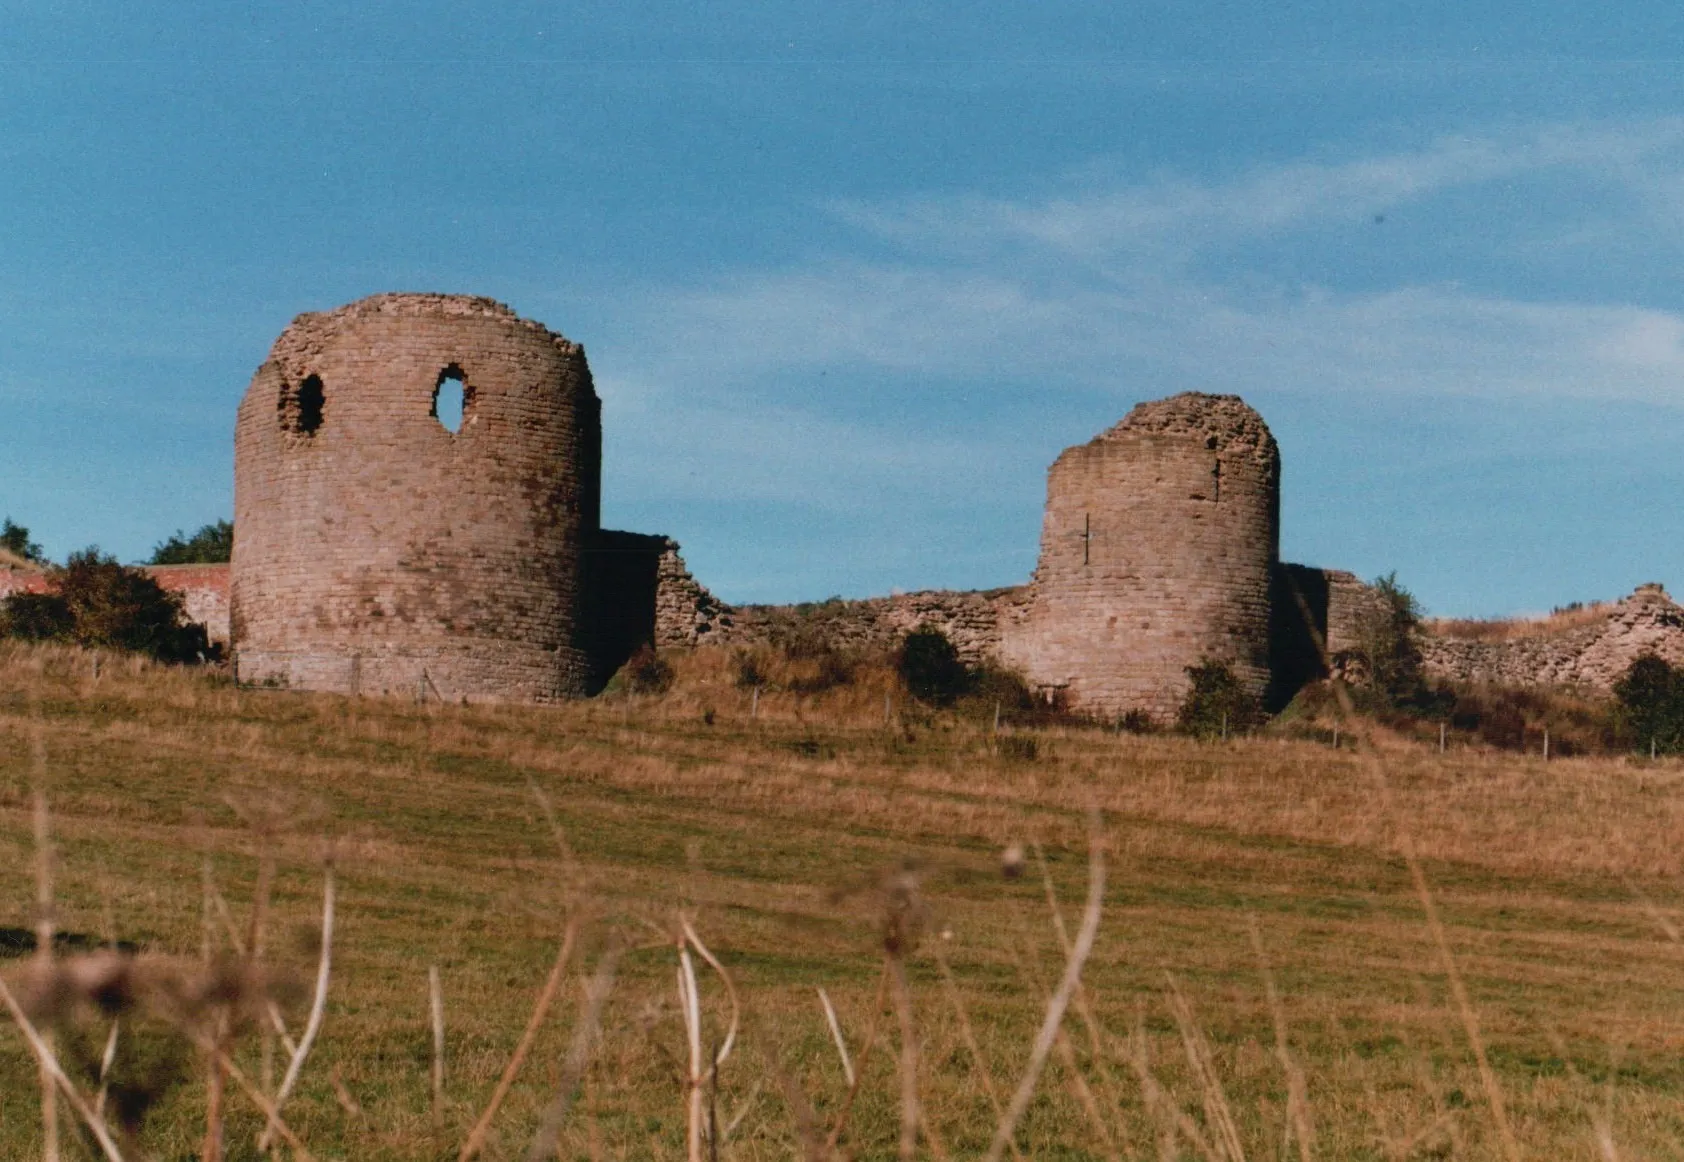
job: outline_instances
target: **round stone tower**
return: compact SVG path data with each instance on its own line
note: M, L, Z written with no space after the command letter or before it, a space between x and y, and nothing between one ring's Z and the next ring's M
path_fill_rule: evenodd
M1161 722L1172 721L1189 685L1185 669L1207 659L1227 663L1250 692L1262 697L1269 682L1271 577L1278 558L1279 460L1277 445L1261 417L1238 397L1185 393L1136 406L1119 424L1089 442L1065 450L1051 467L1038 564L1023 617L1003 628L1002 658L1038 687L1062 694L1075 711L1108 717L1140 709Z
M585 693L588 669L580 640L581 550L599 527L600 409L582 347L486 298L431 294L382 294L327 312L300 315L277 339L241 402L235 434L235 541L231 569L232 646L239 680L349 693L412 692L428 697L545 700Z

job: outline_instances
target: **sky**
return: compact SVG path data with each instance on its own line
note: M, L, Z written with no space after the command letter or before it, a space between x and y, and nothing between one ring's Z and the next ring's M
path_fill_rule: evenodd
M1022 583L1034 568L1047 465L1145 400L1187 390L1239 393L1265 416L1282 449L1282 557L1374 576L1392 571L1436 615L1495 616L1620 595L1649 580L1684 588L1684 7L1654 4L1047 3L294 3L259 6L0 0L0 506L57 557L90 544L135 561L172 533L231 515L234 409L272 341L294 316L388 289L488 295L584 344L604 406L604 524L676 537L695 576L728 601L784 601Z

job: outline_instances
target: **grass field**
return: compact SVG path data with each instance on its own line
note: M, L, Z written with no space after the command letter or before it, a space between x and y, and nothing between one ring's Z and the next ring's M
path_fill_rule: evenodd
M832 999L861 1081L838 1144L853 1157L895 1157L902 1116L901 1008L884 981L886 923L902 951L924 1123L919 1156L980 1157L1020 1076L1065 959L1034 852L1042 844L1066 936L1076 934L1088 881L1088 805L1101 813L1107 886L1096 946L1015 1142L1026 1158L1663 1158L1684 1155L1684 945L1680 945L1684 769L1675 762L1518 758L1376 740L1365 753L1263 737L1215 744L1069 728L1035 731L1033 757L990 744L988 724L885 708L886 674L805 699L737 690L721 657L684 657L674 693L543 708L461 707L238 690L212 676L60 649L0 647L0 927L37 923L32 791L48 795L58 929L197 963L207 946L207 867L216 958L245 927L266 851L276 863L267 960L291 980L283 1008L297 1037L315 973L324 860L332 852L338 888L333 968L323 1031L283 1117L319 1159L454 1159L514 1051L570 922L578 938L555 1003L489 1132L484 1157L521 1158L560 1087L588 985L605 956L618 956L595 1047L559 1139L561 1157L684 1158L688 1053L677 984L680 918L720 957L743 1001L741 1038L708 1091L725 1159L799 1158L833 1126L849 1092L816 990ZM138 1140L150 1158L198 1158L205 1127L207 1063L174 1029L139 1016L123 1023L112 1073L146 1109ZM0 1026L0 1157L40 1156L37 1068L16 1029ZM233 1061L270 1093L286 1054L248 1028L231 1039ZM447 1037L442 1108L432 1111L428 967L439 968ZM59 1026L65 1061L97 1061L110 1022L86 1011ZM235 1087L227 1094L227 1157L252 1158L262 1117ZM718 978L698 962L703 1052L723 1038L730 1004ZM1402 849L1411 844L1445 929L1437 940ZM64 1157L98 1156L62 1110ZM3 975L26 993L31 962L21 945ZM1000 851L1025 844L1024 875L1003 877ZM565 853L539 801L552 803Z

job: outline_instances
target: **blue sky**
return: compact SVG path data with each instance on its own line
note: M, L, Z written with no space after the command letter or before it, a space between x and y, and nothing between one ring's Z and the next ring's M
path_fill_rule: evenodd
M270 342L294 315L386 289L489 294L585 344L605 407L605 521L678 537L696 576L730 600L785 600L1021 582L1033 567L1046 464L1144 400L1187 389L1238 392L1265 414L1283 449L1283 555L1371 575L1395 569L1433 612L1479 616L1622 594L1648 579L1684 587L1678 498L1684 495L1684 9L1471 4L282 4L257 14L224 4L171 3L150 17L111 3L0 0L0 506L58 556L92 542L135 560L170 533L230 514L233 409Z

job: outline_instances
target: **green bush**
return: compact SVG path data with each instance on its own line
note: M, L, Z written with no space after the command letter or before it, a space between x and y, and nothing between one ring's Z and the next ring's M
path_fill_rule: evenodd
M8 515L0 524L0 547L27 561L40 562L44 560L41 545L30 540L29 528L15 524Z
M1147 711L1136 708L1125 712L1118 720L1116 725L1118 732L1139 735L1149 735L1157 732L1160 726Z
M214 656L203 627L186 621L179 596L162 589L151 577L91 548L71 555L65 566L51 572L55 592L45 595L13 594L0 607L0 619L8 636L68 640L84 646L138 652L166 662L190 662Z
M950 639L939 629L925 626L908 633L897 656L897 670L909 693L919 701L936 706L948 706L971 689L972 674L963 663Z
M1186 669L1191 685L1177 715L1177 726L1182 732L1199 737L1213 737L1225 733L1230 735L1247 732L1261 723L1264 718L1259 700L1246 691L1227 663L1208 659Z
M1636 659L1613 687L1618 708L1617 716L1621 734L1640 750L1671 754L1684 751L1684 673L1654 654L1647 654Z
M1424 664L1418 641L1422 611L1417 600L1397 579L1395 571L1372 581L1378 601L1358 619L1356 630L1358 642L1356 651L1365 670L1371 688L1387 703L1394 707L1425 707L1432 701L1424 676Z
M67 603L56 593L15 593L0 602L0 636L32 641L69 640L73 634L75 622Z
M221 520L203 526L188 538L180 529L171 537L155 547L149 563L153 565L171 565L217 563L225 563L230 560L233 542L233 524L226 520Z

